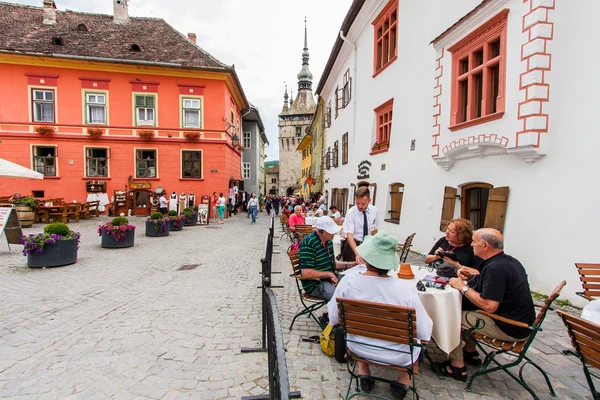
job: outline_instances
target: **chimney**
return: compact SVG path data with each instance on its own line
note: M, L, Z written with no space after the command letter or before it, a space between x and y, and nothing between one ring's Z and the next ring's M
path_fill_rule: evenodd
M56 15L55 8L56 8L53 0L43 0L43 11L44 13L43 24L50 25L56 24Z
M196 41L197 38L195 33L188 33L188 40L194 44L198 43Z
M114 13L113 22L117 24L123 24L129 22L128 7L128 0L113 0L114 4Z

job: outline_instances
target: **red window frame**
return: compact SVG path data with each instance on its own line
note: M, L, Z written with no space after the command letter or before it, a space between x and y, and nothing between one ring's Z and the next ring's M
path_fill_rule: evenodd
M388 151L391 137L392 127L393 105L393 98L374 109L376 126L376 141L372 148L371 154L374 154Z
M398 0L391 0L382 10L372 23L374 30L374 60L373 58L374 68L373 77L378 75L397 59L398 43L398 31L397 27L398 17Z
M454 131L498 119L503 116L505 109L506 42L507 34L507 17L509 10L505 9L447 50L452 53L451 117L449 130Z

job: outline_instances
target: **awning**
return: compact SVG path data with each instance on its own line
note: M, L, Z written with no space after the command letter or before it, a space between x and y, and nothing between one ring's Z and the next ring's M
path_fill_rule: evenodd
M0 158L0 176L5 177L32 178L30 179L43 179L44 175L40 173L12 162L5 160Z

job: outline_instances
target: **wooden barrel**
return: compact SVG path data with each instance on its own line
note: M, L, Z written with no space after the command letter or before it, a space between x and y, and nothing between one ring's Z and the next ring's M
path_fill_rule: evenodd
M18 218L22 227L31 227L35 220L35 212L29 206L23 205L16 205L16 209Z

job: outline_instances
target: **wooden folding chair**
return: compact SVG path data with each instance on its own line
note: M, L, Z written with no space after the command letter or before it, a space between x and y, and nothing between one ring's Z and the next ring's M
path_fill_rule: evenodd
M413 233L407 237L403 245L398 245L398 250L401 251L400 257L400 261L401 263L405 263L410 251L410 248L412 245L413 240L416 234L417 233Z
M566 281L562 281L553 291L539 311L533 325L529 325L480 310L467 314L467 321L476 321L466 332L465 337L474 339L477 346L486 356L481 367L470 378L467 385L466 390L471 391L472 384L477 377L501 370L505 372L522 386L537 400L538 398L535 392L524 380L522 372L524 367L528 364L530 364L540 371L544 378L552 396L556 396L548 376L544 370L540 367L527 356L527 352L530 346L533 342L538 332L542 330L541 326L551 305L559 295L562 289L566 285ZM531 332L528 338L524 341L512 342L506 342L478 333L478 329L482 328L486 323L482 320L477 318L477 314L481 314L493 319L515 326L529 329ZM516 358L514 361L503 364L497 361L497 356L501 354L508 354ZM526 360L520 368L518 377L508 369L517 366L524 360ZM492 362L497 366L489 368Z
M279 217L283 233L280 237L279 241L280 240L285 236L289 238L292 243L295 239L293 233L289 230L288 221L288 216L282 213Z
M293 226L295 230L294 232L297 239L300 243L302 242L304 238L314 231L314 227L311 225L301 224L297 224Z
M596 390L592 377L600 380L600 376L590 371L588 365L600 369L600 325L590 322L560 310L556 311L562 319L567 329L575 351L567 351L579 358L582 364L585 376L592 394L593 400L600 400L600 393Z
M312 296L306 293L303 288L301 280L310 280L321 281L317 278L311 279L303 278L301 272L299 264L299 254L300 250L292 250L287 253L291 263L293 271L293 276L295 279L300 300L303 307L303 310L296 314L293 319L289 329L292 330L294 324L297 318L303 315L307 315L313 318L322 330L324 328L314 314L314 312L326 305L327 303L324 299Z
M575 263L582 283L583 292L576 292L576 294L590 301L600 298L600 264L584 263Z
M413 348L425 348L425 344L420 344L417 339L417 318L415 310L411 308L379 303L341 298L337 298L340 322L346 338L347 369L351 376L346 396L346 400L359 396L367 395L360 390L359 378L365 377L356 373L357 361L392 369L398 371L406 371L412 378L413 385L409 388L416 394L414 375L418 374L418 358L413 358ZM405 366L391 365L380 361L358 356L350 350L353 343L373 348L384 348L359 340L363 338L369 338L383 340L407 346L406 351L385 347L391 354L400 353L410 355L410 364ZM391 383L396 381L374 376L370 376L376 381ZM356 392L350 395L353 380L356 380ZM348 334L355 335L359 338L348 339ZM369 394L369 396L377 398L386 398Z

